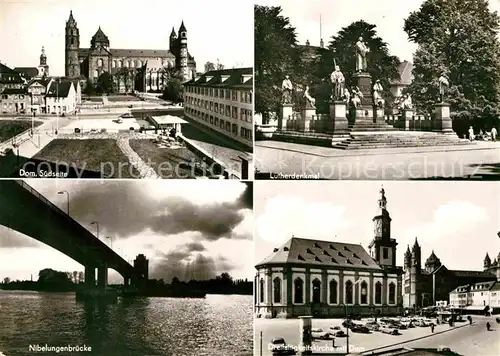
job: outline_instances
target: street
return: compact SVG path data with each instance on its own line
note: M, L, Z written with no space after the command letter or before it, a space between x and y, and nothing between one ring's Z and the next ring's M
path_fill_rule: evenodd
M447 147L383 149L355 151L345 151L336 149L270 141L256 142L255 150L256 168L261 174L273 174L270 178L264 175L263 179L305 179L362 180L402 180L444 178L466 178L470 176L477 179L500 179L500 142L484 142L468 147ZM289 176L294 174L302 176L298 177Z
M473 316L474 324L470 327L467 322L456 323L452 329L446 324L436 325L433 335L429 327L418 327L400 331L400 335L390 335L379 332L373 332L369 334L349 333L349 348L352 353L362 353L369 355L371 350L383 350L384 348L405 347L436 348L444 346L464 356L490 356L497 355L500 344L499 333L500 329L492 317L488 318ZM297 346L300 342L300 325L298 319L255 319L255 336L254 340L255 354L259 356L271 356L268 346L273 338L283 337L288 345ZM347 350L346 338L335 338L335 349L332 340L318 340L313 343L316 353L321 354L343 353ZM313 319L312 328L320 328L327 332L331 326L340 326L343 319ZM487 333L485 324L489 320L493 330ZM262 332L262 353L261 350L261 341L260 332ZM419 338L419 341L409 341ZM345 327L340 329L345 331Z

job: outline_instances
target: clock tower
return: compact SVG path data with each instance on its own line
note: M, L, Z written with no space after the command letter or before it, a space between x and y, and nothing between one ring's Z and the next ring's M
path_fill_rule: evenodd
M396 240L391 238L391 218L387 209L387 200L385 195L385 191L382 186L380 192L380 196L378 202L377 212L373 219L374 229L374 236L369 246L370 255L379 265L395 267L396 265L396 248L397 244Z

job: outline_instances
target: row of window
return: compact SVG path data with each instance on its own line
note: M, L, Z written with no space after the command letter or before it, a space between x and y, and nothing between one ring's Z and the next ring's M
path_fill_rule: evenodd
M304 303L304 281L300 278L294 279L293 292L293 304L300 304ZM277 276L273 281L273 303L282 303L282 280ZM329 290L329 304L338 304L338 282L335 280L331 280L328 286ZM312 283L312 303L321 303L321 281L318 279L314 279ZM348 280L344 283L345 291L345 304L354 304L354 285L352 281ZM360 304L365 305L369 304L368 295L368 284L363 280L360 285ZM382 289L383 287L381 282L375 282L375 293L374 304L382 304ZM392 281L389 286L388 304L396 304L396 286ZM260 302L264 304L265 288L264 279L260 279L259 287L260 293Z
M252 122L252 111L244 108L239 108L235 106L225 105L220 103L191 97L187 97L185 100L188 105L192 105L209 111L230 117L236 120L238 119L238 111L239 111L239 119L248 122Z
M252 134L253 134L252 130L244 127L240 127L240 131L238 132L238 125L229 121L225 121L225 120L216 116L211 115L189 108L185 108L187 114L191 116L196 117L207 123L209 123L215 127L219 128L226 131L234 136L238 136L238 135L242 138L252 141Z
M244 102L245 103L252 103L252 95L250 91L240 90L236 90L217 88L201 87L197 86L186 86L185 90L186 92L195 94L228 100Z
M17 100L23 100L25 99L25 95L12 95L12 98L10 99ZM2 99L9 99L9 95L5 94L2 94Z

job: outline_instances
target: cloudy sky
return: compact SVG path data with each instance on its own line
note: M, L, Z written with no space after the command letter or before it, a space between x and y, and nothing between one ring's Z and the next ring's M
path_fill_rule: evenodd
M183 19L188 33L188 50L195 58L198 70L202 71L207 61L217 62L217 59L228 68L253 65L253 2L249 0L210 0L187 0L181 1L163 0L3 0L0 3L0 48L4 49L0 57L1 62L11 67L36 67L39 63L41 47L45 46L51 75L64 75L65 24L72 10L80 32L80 46L89 48L92 37L100 26L109 39L111 48L126 49L168 49L171 30L174 25L176 33Z
M290 19L292 25L297 29L298 42L304 44L308 39L312 45L320 46L320 15L322 26L322 36L326 46L330 41L331 37L341 29L354 22L362 19L367 22L376 25L378 34L389 46L391 54L398 56L401 61L406 60L412 61L412 55L416 48L414 44L408 42L407 34L403 29L405 20L411 12L418 10L424 0L385 0L381 1L367 0L310 0L306 1L284 0L255 0L258 5L281 6L283 10L282 14ZM500 10L500 0L489 0L490 8L496 11Z
M70 195L70 215L90 231L96 233L96 226L89 223L93 221L99 221L99 237L110 245L111 241L106 236L113 237L112 248L128 261L132 261L138 253L144 253L150 261L150 278L163 278L169 282L175 275L180 279L190 278L207 279L226 271L234 278L253 278L252 192L251 186L239 182L197 181L154 181L136 180L132 181L44 180L28 180L29 184L66 212L67 194L56 194L65 189ZM31 238L0 226L0 278L23 279L37 278L39 270L49 268L61 271L83 271L83 266L58 251ZM109 271L110 282L124 282L115 271Z
M422 249L422 265L431 253L433 248L443 264L452 269L482 270L483 262L486 252L496 257L500 250L500 240L496 233L500 230L500 188L497 183L477 182L388 182L352 182L270 181L255 183L255 202L254 206L256 230L255 243L255 262L259 262L272 253L273 247L278 247L294 235L298 237L352 243L360 243L366 248L373 236L373 226L372 219L376 212L381 183L385 189L389 213L392 218L391 233L398 243L397 256L397 264L403 267L403 256L408 244L413 245L416 236Z

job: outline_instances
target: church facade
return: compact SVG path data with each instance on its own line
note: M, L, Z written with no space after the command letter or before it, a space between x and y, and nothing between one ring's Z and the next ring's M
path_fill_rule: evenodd
M396 266L396 249L397 243L390 235L391 219L387 210L387 202L383 188L378 203L378 214L373 218L374 228L374 236L367 252L361 245L340 242L315 240L293 237L283 245L274 249L271 255L256 265L255 290L254 300L256 317L267 318L291 318L310 315L317 317L343 317L347 314L364 315L399 315L402 311L402 280L403 268Z
M83 79L89 82L96 83L101 74L105 72L112 74L116 85L119 92L131 92L135 90L145 91L150 90L162 90L168 79L168 74L173 70L177 70L184 81L194 78L196 74L196 63L193 57L189 54L187 44L187 31L183 21L176 34L173 27L170 37L169 49L111 49L109 40L100 27L91 39L89 48L80 48L80 38L78 25L71 12L65 28L65 73L66 77Z

